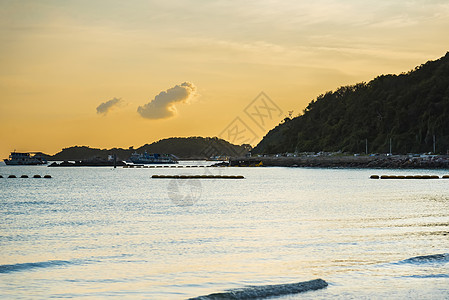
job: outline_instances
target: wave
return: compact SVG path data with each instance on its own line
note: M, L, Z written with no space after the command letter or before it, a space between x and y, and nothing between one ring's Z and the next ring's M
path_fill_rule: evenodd
M415 278L449 278L449 274L430 274L428 275L414 275L406 276L404 277Z
M11 204L16 205L45 205L49 204L50 205L57 204L57 202L45 201L39 200L41 201L19 201L11 203Z
M51 261L39 262L27 263L23 263L4 265L0 265L0 273L8 273L22 271L39 268L45 268L57 266L72 264L74 262L59 260L53 260Z
M440 262L444 263L449 262L449 253L445 253L443 254L438 254L422 256L418 256L403 260L398 263L429 263Z
M296 283L284 284L273 285L255 286L250 286L245 288L239 289L235 289L220 293L215 293L203 296L187 299L190 300L204 300L227 299L253 299L270 297L277 296L300 293L324 288L328 286L327 282L321 279L317 279L309 281Z

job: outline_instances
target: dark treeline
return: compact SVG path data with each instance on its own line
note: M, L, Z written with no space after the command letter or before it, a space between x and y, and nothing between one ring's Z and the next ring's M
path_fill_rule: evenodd
M145 151L149 153L168 153L173 154L181 158L208 158L212 156L232 156L246 154L252 147L248 145L234 145L225 140L215 137L195 137L183 138L175 137L160 140L151 144L147 144L137 149L139 153Z
M192 158L193 159L202 159L217 155L226 156L230 156L241 155L248 152L250 149L249 145L235 145L216 137L193 137L183 138L178 137L163 139L153 143L142 146L136 149L132 147L125 149L120 148L104 149L92 148L85 146L76 146L65 148L60 152L52 156L46 155L47 160L86 160L96 158L107 159L108 155L115 154L121 160L125 160L129 158L133 152L142 153L146 151L149 153L157 153L172 154L182 159Z
M449 51L445 56L435 61L430 61L409 72L398 75L382 75L367 83L360 83L350 86L344 86L333 92L328 92L319 96L307 106L302 115L292 119L286 117L283 122L269 132L252 152L256 153L265 153L337 151L356 153L364 153L367 140L369 153L389 153L391 138L392 152L399 154L433 152L435 138L436 154L446 154L449 149Z

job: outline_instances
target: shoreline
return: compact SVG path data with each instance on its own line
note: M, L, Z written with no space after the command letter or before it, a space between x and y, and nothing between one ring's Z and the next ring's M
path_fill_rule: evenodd
M274 166L283 167L301 167L324 168L360 168L383 169L449 169L449 155L441 155L418 157L411 157L407 155L377 156L353 156L348 155L344 156L310 156L288 157L240 157L230 158L229 166L261 166L270 167Z

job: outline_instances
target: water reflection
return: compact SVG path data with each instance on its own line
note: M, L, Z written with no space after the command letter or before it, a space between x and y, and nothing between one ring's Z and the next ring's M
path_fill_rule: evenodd
M300 296L322 298L359 296L368 298L394 295L406 296L408 290L416 290L424 298L448 293L447 264L418 265L396 263L415 256L446 253L449 248L449 213L446 181L419 182L415 181L387 182L369 180L370 170L347 170L268 168L223 168L222 175L244 175L246 179L241 181L201 181L201 196L187 206L179 206L168 197L169 181L151 180L153 174L175 174L178 170L166 169L53 168L50 181L0 181L1 265L80 260L87 263L34 269L28 271L8 273L0 285L0 296L23 296L31 294L41 297L105 297L110 296L167 299L180 299L248 285L261 285L303 281L321 277L331 284L326 290ZM196 175L200 167L182 171Z

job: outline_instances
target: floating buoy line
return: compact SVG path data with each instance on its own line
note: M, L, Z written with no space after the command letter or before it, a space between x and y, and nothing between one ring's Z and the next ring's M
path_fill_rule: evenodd
M241 175L152 175L152 178L161 179L244 179L245 177Z
M42 176L37 174L35 175L33 175L32 178L52 178L52 176L50 175L46 175ZM25 174L23 175L21 175L20 178L29 178L31 177ZM8 175L7 178L19 178L15 175ZM1 174L0 177L0 178L4 178Z
M376 175L372 175L371 174L370 179L449 179L449 175L443 175L441 178L437 175L380 175L382 176Z

